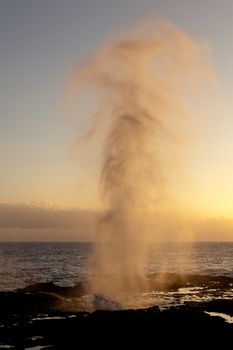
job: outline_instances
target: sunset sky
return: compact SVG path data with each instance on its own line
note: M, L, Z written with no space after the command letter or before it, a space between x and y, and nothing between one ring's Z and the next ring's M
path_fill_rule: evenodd
M76 140L89 128L90 118L85 108L75 115L64 108L65 94L69 78L73 70L80 65L102 45L116 35L124 32L139 22L155 16L170 21L198 42L208 47L215 76L210 92L200 93L199 100L200 104L191 111L195 116L195 120L190 123L192 138L189 154L184 166L185 170L177 189L179 193L181 207L190 210L190 216L206 221L200 231L204 233L204 228L209 227L203 235L199 232L199 239L211 239L211 230L217 219L219 229L213 239L233 240L233 100L232 96L233 86L233 28L232 24L233 2L229 0L119 0L115 1L103 0L52 0L42 1L20 0L1 0L0 6L0 154L2 163L0 177L0 240L45 239L45 231L38 233L40 229L73 230L73 226L67 225L68 220L74 221L75 213L85 209L85 217L89 215L89 211L98 210L101 206L98 189L98 162L88 149L89 158L82 156L84 144L78 150ZM65 208L67 212L56 226L48 213L47 224L38 224L46 211L54 210L57 217ZM58 239L75 239L73 232L70 236L60 232ZM34 209L34 224L24 224ZM25 228L36 231L24 233Z

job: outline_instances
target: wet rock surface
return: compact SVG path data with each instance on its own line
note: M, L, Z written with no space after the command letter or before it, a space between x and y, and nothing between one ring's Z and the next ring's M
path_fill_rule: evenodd
M34 285L17 291L0 293L0 349L32 349L36 350L45 349L74 349L94 347L109 348L125 348L127 343L129 348L138 347L145 349L155 348L160 349L225 348L233 342L233 323L227 323L223 317L217 315L212 316L207 312L225 314L233 316L233 298L218 298L203 302L190 301L164 309L157 306L142 309L116 310L99 310L92 312L80 311L82 307L81 302L85 289L83 284L72 287L59 287L52 283ZM232 279L217 277L185 277L178 276L178 280L174 277L173 287L169 284L169 290L195 285L200 281L200 286L217 285L219 290L223 289L232 288Z

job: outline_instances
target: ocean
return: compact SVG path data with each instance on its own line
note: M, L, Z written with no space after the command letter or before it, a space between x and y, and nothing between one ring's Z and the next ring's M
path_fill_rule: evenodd
M83 280L88 272L87 266L89 257L93 248L92 243L82 242L50 242L28 243L0 243L0 291L13 290L19 288L23 288L31 284L42 282L53 282L58 285L63 286L72 286ZM146 273L151 274L159 272L164 272L184 274L213 275L233 277L233 243L217 242L219 243L211 242L187 243L163 243L156 247L151 248L150 252L147 258L145 267Z
M100 341L103 349L103 340L107 340L107 348L111 347L111 338L119 342L119 347L128 339L131 344L143 344L143 348L149 348L155 339L164 349L179 348L187 348L190 338L197 349L201 343L206 348L215 348L216 342L213 336L218 335L221 340L218 344L219 349L224 347L221 339L226 339L229 345L232 339L233 305L233 243L164 243L152 248L146 260L147 281L141 290L122 291L113 296L102 294L91 294L84 281L88 273L88 261L93 249L92 243L0 243L0 348L25 349L57 349L78 348L83 343L92 346L93 339ZM137 342L138 333L142 342ZM204 334L206 338L206 346L203 342Z

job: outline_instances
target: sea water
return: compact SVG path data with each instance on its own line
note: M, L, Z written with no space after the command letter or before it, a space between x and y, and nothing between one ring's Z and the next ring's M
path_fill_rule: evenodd
M53 282L61 286L72 286L85 278L88 272L88 260L93 248L93 243L85 242L35 242L15 243L0 243L0 290L13 290L18 288L22 288L30 284L42 282ZM215 275L233 277L233 242L229 243L219 242L209 242L187 243L183 242L175 243L162 243L157 246L152 247L145 262L145 267L146 273L168 272L175 273Z

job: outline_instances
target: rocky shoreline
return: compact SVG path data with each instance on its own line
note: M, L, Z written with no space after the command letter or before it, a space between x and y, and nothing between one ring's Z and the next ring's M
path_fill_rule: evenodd
M52 283L36 284L19 290L7 292L0 292L0 349L32 349L36 350L45 349L57 349L70 350L84 347L98 346L106 348L124 348L127 343L130 347L139 346L144 349L156 348L165 349L219 348L224 348L222 344L231 344L233 337L233 298L219 298L220 291L232 290L232 278L217 276L186 276L172 274L170 278L170 282L156 283L159 279L158 275L151 276L151 287L160 289L174 290L187 286L198 286L204 288L214 289L216 293L216 298L203 302L190 301L163 309L156 305L148 308L121 310L91 310L81 311L82 307L81 303L82 297L85 293L85 283L80 283L73 287L59 287ZM165 277L163 281L168 281Z

